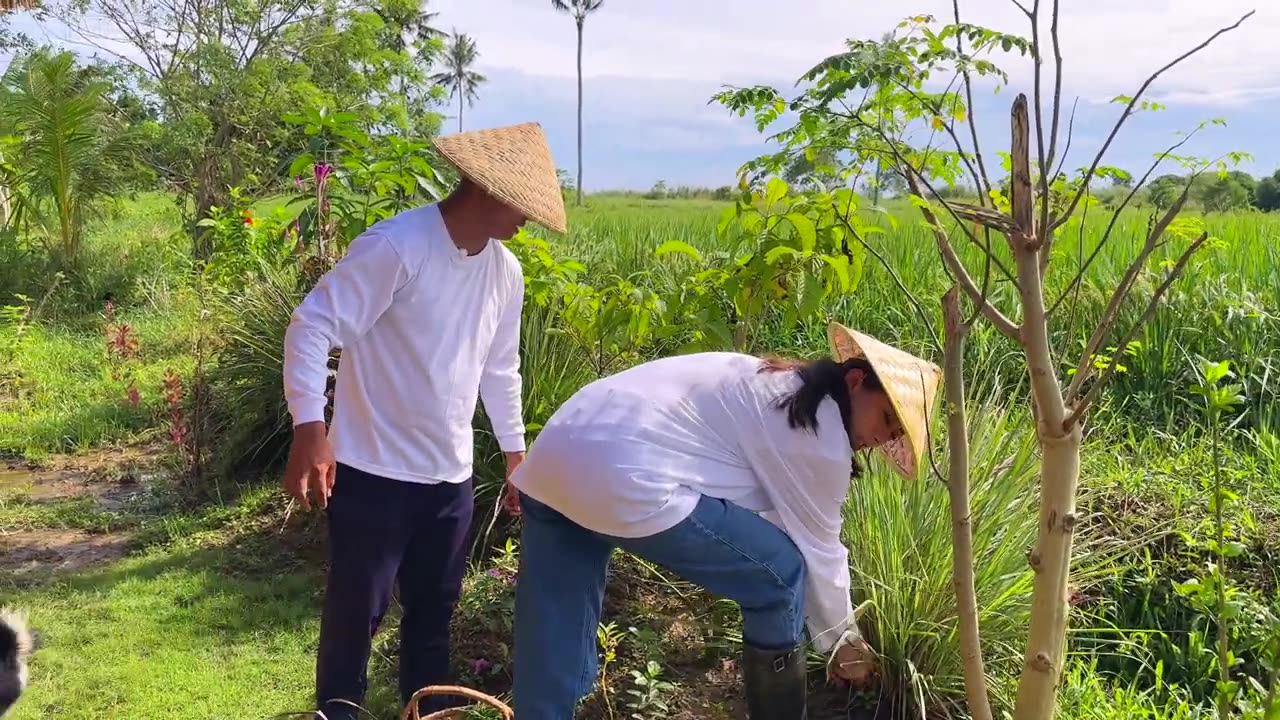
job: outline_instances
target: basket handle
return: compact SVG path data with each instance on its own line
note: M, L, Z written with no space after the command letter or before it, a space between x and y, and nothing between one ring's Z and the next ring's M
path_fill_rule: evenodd
M415 692L404 709L401 720L424 720L418 710L418 701L422 698L430 696L450 695L462 697L492 706L500 712L505 720L514 720L514 713L511 708L499 700L493 697L475 690L459 686L448 686L443 685L425 687Z

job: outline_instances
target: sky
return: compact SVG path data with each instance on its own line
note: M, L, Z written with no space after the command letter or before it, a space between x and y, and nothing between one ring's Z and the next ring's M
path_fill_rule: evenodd
M669 185L719 186L733 183L740 164L771 149L749 118L739 118L709 100L726 85L770 84L788 93L801 72L841 49L846 38L878 38L910 13L951 18L951 0L791 0L790 4L772 0L608 0L587 20L584 41L584 186L588 191L648 188L661 179ZM1280 102L1280 3L1262 0L1063 0L1060 18L1066 104L1078 103L1069 165L1086 165L1111 130L1123 107L1109 102L1116 94L1132 95L1148 75L1253 9L1258 11L1242 26L1162 76L1148 91L1148 98L1166 104L1167 110L1134 116L1116 140L1105 162L1143 172L1156 154L1177 140L1174 133L1218 117L1228 124L1203 131L1183 152L1212 158L1237 149L1255 157L1240 168L1260 176L1280 169L1280 143L1273 138ZM487 77L478 101L463 113L465 130L536 120L544 126L557 166L576 174L576 32L572 18L555 12L549 0L429 0L441 28L471 34L480 53L477 69ZM1010 75L1010 86L997 95L985 87L974 101L985 150L1007 149L1009 104L1018 92L1031 92L1032 66L1028 60L1015 55L995 59ZM1026 19L1010 0L961 0L962 20L1026 35ZM456 106L447 109L450 128L456 128Z

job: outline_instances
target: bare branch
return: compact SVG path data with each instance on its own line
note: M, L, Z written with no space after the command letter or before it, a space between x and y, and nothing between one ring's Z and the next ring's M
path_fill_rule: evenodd
M1014 102L1011 114L1011 155L1012 161L1010 183L1010 198L1012 217L1016 230L1016 235L1010 235L1010 244L1017 250L1024 248L1039 250L1031 245L1036 242L1037 233L1034 224L1034 208L1030 164L1029 131L1027 125L1025 96L1021 95Z
M837 213L845 227L854 238L883 265L890 275L895 284L912 305L928 331L936 346L941 346L941 342L938 337L929 316L924 310L921 303L909 289L893 267L882 254L871 245L851 223L847 214Z
M1069 119L1065 146L1062 154L1058 160L1058 165L1053 172L1053 176L1056 177L1061 173L1067 157L1069 153L1073 138L1074 130L1074 122L1079 100L1078 95L1073 101L1072 111Z
M914 177L924 184L930 195L937 197L937 192L919 170L912 166L898 150L893 140L888 137L881 129L873 126L857 117L846 107L849 114L843 116L856 123L876 133L889 147L898 165L907 170L902 174L908 178ZM944 200L943 205L969 240L976 246L983 250L987 258L996 265L1015 287L1018 287L1018 282L1012 271L1008 268L992 253L989 243L984 246L968 228L954 206L950 203Z
M1087 224L1090 205L1086 204L1083 210L1078 233L1078 250L1077 254L1079 267L1085 267L1084 254L1085 231ZM1076 323L1080 306L1079 300L1080 284L1077 279L1074 292L1075 300L1072 305L1071 316L1066 325L1067 331L1067 337L1075 337L1076 329ZM1062 299L1066 298L1072 292L1068 290L1062 294Z
M1009 1L1021 10L1028 18L1032 18L1032 12L1027 9L1019 0L1011 0Z
M980 149L979 136L976 124L976 118L970 74L967 69L963 72L967 109L967 123L970 127L975 156L980 174L981 183L977 188L979 192L985 199L990 199L991 185L983 156ZM956 26L961 24L959 4L959 0L953 0L953 10ZM957 32L956 37L957 52L963 56L963 38L961 33Z
M975 187L981 194L983 191L983 180L987 174L984 167L981 176L970 160L952 122L944 117L940 106L935 106L920 95L913 89L899 81L895 81L895 85L907 92L924 105L930 106L942 121L943 128L952 140L956 148L957 153L968 170L975 183ZM976 130L975 133L975 156L980 164L982 160L976 149ZM980 204L985 206L989 201L989 197L980 198ZM956 78L954 77L950 83L954 84ZM987 185L988 195L990 186L988 181ZM970 119L972 115L971 109L969 113Z
M1088 269L1108 242L1121 215L1158 167L1168 156L1188 142L1199 131L1198 129L1160 154L1147 171L1133 186L1124 200L1113 213L1106 230L1099 243L1091 253L1088 259L1079 266L1076 275L1050 309L1049 314L1052 315L1066 298L1070 294L1076 289L1083 280Z
M1021 334L1020 328L996 308L987 297L983 295L961 262L933 211L926 204L921 211L934 234L944 263L974 304L980 308L984 316L1003 334L1016 342L1020 342ZM912 193L923 198L917 178L918 174L913 171L906 175Z
M987 298L990 290L992 262L994 255L991 250L991 229L984 226L983 230L985 243L984 247L985 257L984 255L983 277L982 286L980 290L980 295ZM966 329L973 327L981 313L981 307L975 307L974 313L964 322Z
M1091 359L1111 331L1119 310L1127 299L1134 283L1146 264L1148 258L1158 246L1158 241L1174 218L1181 210L1188 198L1193 183L1189 182L1182 194L1150 232L1140 252L1127 269L1120 283L1113 292L1096 329L1088 340L1076 366L1076 373L1065 394L1065 400L1069 403L1075 399L1090 375Z
M1051 40L1055 62L1055 79L1051 110L1052 116L1048 154L1042 157L1039 171L1042 176L1042 191L1040 219L1038 226L1042 228L1049 228L1051 198L1048 188L1057 175L1048 175L1054 163L1060 125L1063 64L1060 45L1059 28L1059 0L1052 0ZM1040 264L1042 277L1046 269L1052 249L1055 234L1051 231L1045 231L1043 239ZM1043 140L1040 147L1043 153ZM1063 159L1067 156L1064 150Z
M1067 432L1078 423L1088 409L1096 400L1102 389L1110 379L1115 370L1122 352L1136 337L1138 333L1153 317L1167 291L1182 274L1193 254L1202 247L1208 238L1208 232L1202 232L1200 236L1183 252L1160 286L1156 290L1142 315L1133 325L1119 346L1120 349L1112 359L1103 373L1076 406L1064 422L1063 429Z
M1047 174L1045 135L1043 124L1042 95L1042 73L1043 57L1040 39L1040 0L1034 0L1030 21L1032 32L1032 54L1034 61L1033 94L1037 168L1039 177L1037 192L1043 215L1047 214L1049 199L1049 178ZM1033 237L1036 226L1029 224L1021 226L1028 237ZM1046 232L1042 238L1038 250L1047 245L1047 239L1052 234ZM1043 228L1048 226L1042 222L1039 226Z
M1185 53L1159 69L1146 79L1135 95L1131 99L1106 140L1100 149L1083 179L1081 189L1075 195L1062 216L1052 221L1050 229L1055 229L1063 224L1072 215L1082 196L1084 187L1093 176L1110 146L1126 121L1133 113L1133 109L1149 86L1164 73L1205 48L1222 35L1236 29L1256 12L1256 10L1247 13L1232 25L1220 29L1199 45Z

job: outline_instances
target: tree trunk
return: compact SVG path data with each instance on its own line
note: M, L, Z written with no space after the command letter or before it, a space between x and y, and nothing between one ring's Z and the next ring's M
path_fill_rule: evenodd
M223 157L229 155L229 148L235 132L235 126L229 122L223 121L219 127L208 149L196 163L195 194L195 214L191 222L191 229L194 240L194 256L198 259L207 259L213 250L207 238L210 233L199 228L196 223L208 216L212 208L225 203L227 196L221 165Z
M464 98L464 93L460 91L459 94L459 112L458 121L459 133L463 132L463 120Z
M968 708L973 720L992 720L981 645L975 585L971 521L969 466L969 451L963 370L963 358L967 329L961 315L958 286L953 286L943 297L945 342L944 347L944 389L947 409L949 456L948 482L952 523L953 565L953 581L957 607L961 651Z
M1080 423L1064 428L1066 410L1049 342L1039 253L1043 243L1034 225L1034 205L1030 169L1029 125L1026 95L1020 95L1014 103L1012 115L1012 213L1017 230L1010 239L1015 258L1023 317L1021 335L1028 366L1041 460L1040 506L1038 539L1028 558L1035 573L1028 642L1014 710L1014 720L1048 720L1054 716L1057 683L1062 670L1068 615L1068 591L1082 440Z
M583 86L582 71L583 39L584 21L580 17L577 22L577 75L578 91L577 114L577 175L576 202L578 206L582 206L583 144Z
M12 215L10 192L8 188L2 183L0 183L0 227L4 227L9 221ZM0 165L4 164L4 155L0 153Z

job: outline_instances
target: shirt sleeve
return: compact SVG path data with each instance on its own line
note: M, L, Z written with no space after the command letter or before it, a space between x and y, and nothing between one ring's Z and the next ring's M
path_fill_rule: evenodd
M363 335L389 307L396 291L406 285L410 275L399 254L386 237L378 233L368 231L352 241L346 253L319 281L292 313L284 341L284 393L294 426L324 420L328 355L332 349L349 345Z
M521 318L524 296L524 278L517 262L516 277L511 294L504 308L486 357L480 381L481 398L500 448L504 452L521 452L525 450L525 427L522 417L522 380L520 369L519 345L521 333Z
M820 437L815 437L811 431L793 429L787 424L785 413L773 407L761 407L760 436L744 440L748 460L759 477L773 508L765 517L783 529L797 546L806 564L806 619L812 640L821 652L829 652L844 632L851 628L853 614L848 550L841 541L842 510L851 480L851 455L827 449L835 443L848 442L838 411L820 414Z

